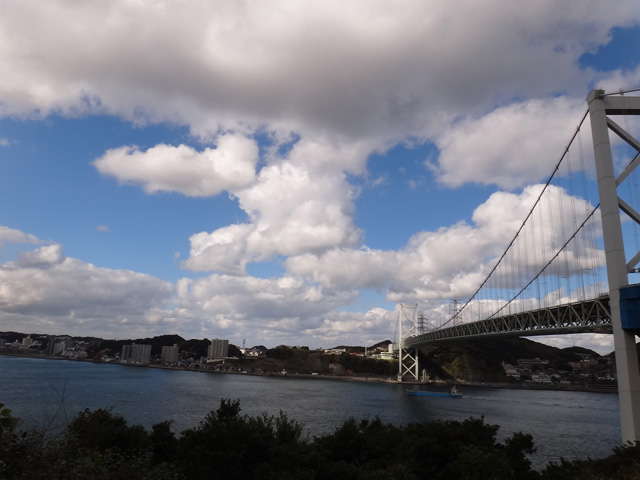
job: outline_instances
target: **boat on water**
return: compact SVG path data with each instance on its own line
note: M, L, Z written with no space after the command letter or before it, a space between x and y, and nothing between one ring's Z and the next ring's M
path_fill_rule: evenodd
M422 396L436 397L455 398L462 398L462 394L458 391L457 387L453 386L450 393L419 390L407 390L407 393L411 395Z

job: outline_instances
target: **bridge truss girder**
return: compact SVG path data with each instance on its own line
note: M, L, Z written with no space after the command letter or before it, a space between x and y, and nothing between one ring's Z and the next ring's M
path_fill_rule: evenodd
M433 331L405 339L403 343L405 348L416 348L422 345L458 339L468 339L504 336L514 337L579 333L612 333L611 316L608 296L602 296L596 299L555 306L521 313L517 313L454 326Z

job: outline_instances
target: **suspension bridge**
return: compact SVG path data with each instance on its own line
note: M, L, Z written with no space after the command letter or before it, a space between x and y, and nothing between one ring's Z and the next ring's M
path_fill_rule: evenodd
M445 312L446 305L431 306L427 314L418 313L418 305L400 305L398 321L398 342L395 346L400 358L399 378L419 378L418 351L420 346L439 342L507 336L561 335L579 333L608 333L614 336L622 435L623 441L640 441L640 377L635 336L640 333L640 284L631 284L629 276L640 271L640 196L636 168L640 163L640 136L630 132L640 130L640 98L634 89L618 92L592 91L587 98L587 108L565 149L560 155L546 184L526 187L521 197L527 208L525 217L503 252L487 253L486 261L467 280L478 279L476 292L470 291L466 302L452 302L453 311Z

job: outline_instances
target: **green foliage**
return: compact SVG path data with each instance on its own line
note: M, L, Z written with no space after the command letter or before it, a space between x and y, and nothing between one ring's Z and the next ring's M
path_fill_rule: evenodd
M84 449L95 452L102 452L112 449L118 449L125 453L133 453L146 450L149 442L148 434L144 428L139 425L129 426L124 418L104 409L92 411L85 409L73 420L67 428L69 440L77 444L78 448Z
M170 463L174 461L175 459L178 442L174 434L171 430L171 421L164 421L152 426L152 430L150 435L150 439L152 448L152 463L157 464Z
M232 344L228 344L228 356L231 357L241 358L243 355L239 348Z
M189 356L193 356L196 360L197 359L203 356L207 356L208 348L211 342L205 338L201 340L199 339L190 339L178 344L180 351L185 351Z
M124 418L107 410L83 411L68 425L62 436L47 439L39 432L17 432L14 421L0 429L0 478L9 480L22 478L35 479L190 479L223 478L227 480L251 478L274 480L336 478L350 480L403 479L516 480L615 479L629 480L640 478L640 444L615 449L613 455L604 459L554 463L549 465L541 472L532 471L527 456L534 452L532 437L518 432L500 443L496 439L499 427L474 418L463 421L432 421L399 426L384 423L379 418L359 420L349 418L331 434L310 439L304 435L303 426L282 413L276 416L264 414L253 417L242 415L239 400L222 400L218 409L209 413L197 427L186 430L177 436L171 430L171 421L157 423L149 431L138 425L128 425ZM13 418L5 408L0 414L3 419Z
M449 371L450 375L454 378L466 378L465 371L466 373L466 363L463 355L457 355L453 360L450 365Z
M278 472L287 471L297 456L291 457L297 452L306 448L306 442L302 439L303 426L289 419L282 413L277 417L265 415L250 417L240 415L239 401L222 400L217 411L209 413L198 427L184 431L179 440L177 462L179 468L196 478L211 478L215 475L221 478L236 478L264 476L264 471L274 475Z
M11 410L7 408L4 408L4 404L0 403L0 434L5 431L10 433L18 425L19 419L11 415Z
M265 357L270 358L282 360L286 360L292 357L293 353L292 349L282 346L280 346L275 348L269 349L265 352Z
M351 370L355 374L364 375L368 374L373 375L385 376L394 375L398 370L397 362L388 362L390 361L363 357L347 353L343 353L336 357L335 361L341 365L345 369Z
M485 479L521 479L534 478L525 455L534 451L531 437L520 434L508 444L496 443L497 426L485 424L482 419L470 419L463 422L422 422L401 427L385 424L376 418L372 421L349 419L332 434L315 440L325 461L320 468L325 468L324 476L358 479L374 478Z
M43 448L43 432L29 431L18 432L17 427L19 422L18 418L12 416L10 409L4 408L4 404L0 403L0 478L22 478L21 475L25 469L34 469L35 472L43 465L48 463L45 458L48 452ZM30 478L40 478L38 477L27 477Z
M549 360L549 367L558 368L567 368L567 362L581 359L571 350L562 350L522 338L497 338L455 343L426 346L421 348L420 363L432 376L444 379L459 378L469 381L508 382L509 380L504 373L501 365L502 361L516 365L519 358L543 358Z
M571 461L562 460L559 464L554 462L548 465L541 473L542 480L562 480L567 479L596 480L610 479L623 480L636 480L640 479L640 443L635 443L616 448L611 456L601 459L591 459Z

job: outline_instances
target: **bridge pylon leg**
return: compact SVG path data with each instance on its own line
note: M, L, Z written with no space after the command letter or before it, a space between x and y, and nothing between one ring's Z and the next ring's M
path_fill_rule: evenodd
M400 359L399 364L400 364L399 368L398 381L402 381L405 375L408 375L412 377L416 380L420 379L418 371L419 367L418 362L418 348L407 350L401 348L399 353Z
M398 325L397 329L399 336L398 352L399 356L399 364L398 381L402 381L405 375L409 375L415 380L419 380L418 347L405 348L404 344L405 338L418 334L418 324L417 305L407 305L401 304L398 319Z
M623 328L620 304L620 289L629 286L628 274L637 266L640 257L637 253L627 265L620 216L621 209L635 220L637 213L629 211L629 205L624 204L618 197L617 187L639 163L633 161L617 179L614 170L613 159L609 137L609 128L634 148L640 152L640 143L606 115L640 115L640 97L606 96L603 90L594 90L587 97L589 109L596 166L609 289L611 316L613 330L616 362L622 436L623 442L631 442L640 441L640 371L635 336L633 332Z

